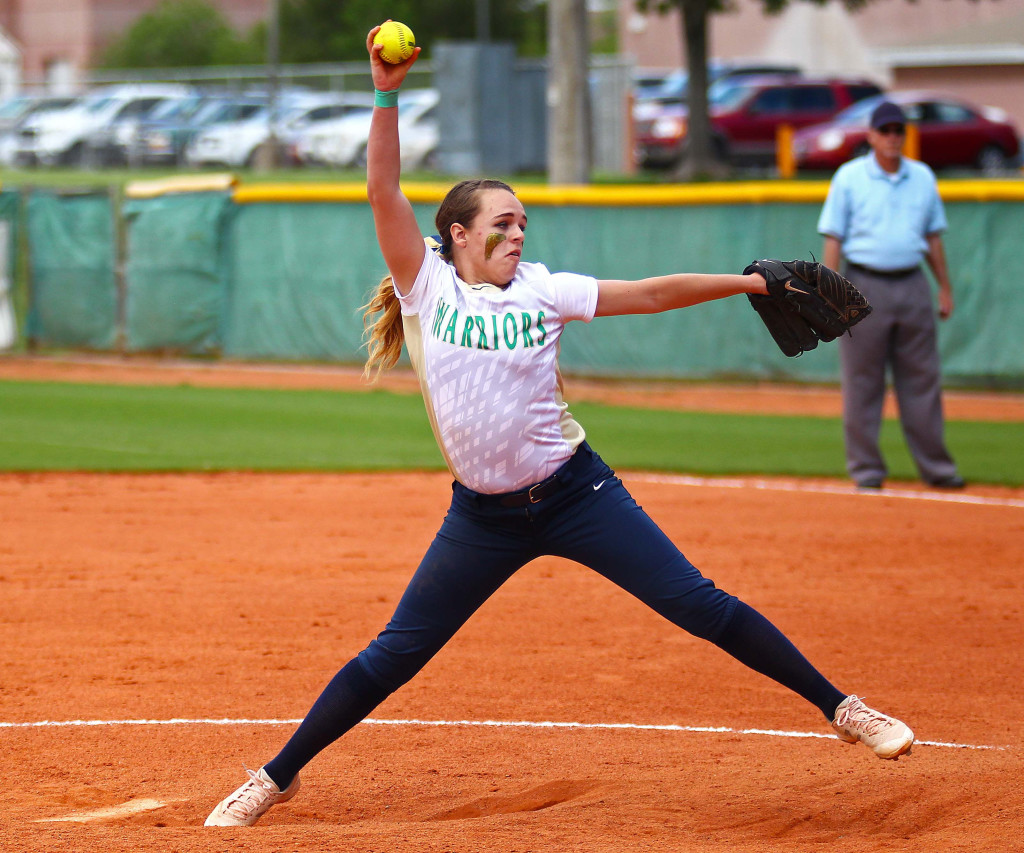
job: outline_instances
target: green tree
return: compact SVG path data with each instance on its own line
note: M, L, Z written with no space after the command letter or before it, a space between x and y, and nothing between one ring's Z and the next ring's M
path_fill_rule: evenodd
M687 93L688 102L687 151L681 170L687 176L715 174L721 170L722 164L717 162L712 142L707 96L707 49L708 21L711 14L728 10L730 0L636 0L636 8L641 12L654 11L663 14L676 7L681 13L683 43L686 47L688 79ZM777 14L788 5L789 0L761 0L765 14ZM862 8L868 0L840 0L847 9ZM830 0L806 0L817 5L824 5Z
M430 45L440 40L474 39L477 35L478 0L431 0L430 4L415 0L391 0L384 11L379 0L280 0L281 58L284 62L360 61L366 58L365 40L367 32L387 16L407 24L414 32L418 43L429 53ZM526 56L544 56L546 48L546 15L543 3L533 0L517 0L501 3L489 0L490 38L515 42L519 53Z
M206 0L167 0L140 18L105 52L99 65L105 68L172 67L262 63L266 61L267 23L262 21L245 34L235 33L220 12ZM358 61L366 59L365 40L367 31L384 20L380 0L279 0L280 60L287 63ZM474 39L477 35L477 14L481 0L433 0L429 5L418 0L390 0L385 14L412 27L419 44L427 47L441 39ZM544 56L546 48L546 14L543 0L515 0L503 3L488 0L490 38L515 42L521 56Z
M264 61L261 44L256 40L239 38L218 10L203 0L165 0L152 11L142 16L115 42L106 50L100 63L101 67L114 68L179 67L251 63Z

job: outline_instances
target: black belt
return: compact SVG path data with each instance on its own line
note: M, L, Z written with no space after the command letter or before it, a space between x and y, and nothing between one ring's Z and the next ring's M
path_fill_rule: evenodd
M880 270L860 264L852 262L848 262L848 267L877 277L894 279L905 278L911 276L919 271L919 265L911 268L888 270Z
M554 494L560 490L563 484L558 478L557 474L553 474L544 480L528 488L515 492L505 494L497 498L499 504L506 507L521 507L536 503Z

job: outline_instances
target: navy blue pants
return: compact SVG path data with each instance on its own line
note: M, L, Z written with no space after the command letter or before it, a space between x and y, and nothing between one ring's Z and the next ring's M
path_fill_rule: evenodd
M451 507L384 632L358 657L369 677L391 692L406 682L428 662L484 602L523 565L542 555L562 556L594 569L688 632L714 642L728 622L738 601L702 576L632 498L613 471L584 443L556 475L562 489L540 503L514 508L502 506L497 497L478 494L455 482Z
M266 772L283 788L314 755L366 716L381 701L417 674L484 602L523 565L544 554L565 557L592 568L683 629L716 644L748 666L786 685L816 705L830 719L845 695L832 686L768 620L702 575L636 503L609 466L585 442L556 473L559 490L539 502L519 507L502 506L501 496L481 495L455 482L451 507L384 631L335 676L280 754L266 765Z

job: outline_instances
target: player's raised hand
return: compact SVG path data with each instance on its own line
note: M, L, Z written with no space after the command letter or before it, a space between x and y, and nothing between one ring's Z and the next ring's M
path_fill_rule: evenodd
M406 60L396 64L385 62L380 55L383 45L374 43L374 38L382 26L378 25L371 29L368 34L366 42L371 64L371 70L374 87L380 91L390 91L399 89L410 68L416 61L421 51L420 47L414 47L412 53Z

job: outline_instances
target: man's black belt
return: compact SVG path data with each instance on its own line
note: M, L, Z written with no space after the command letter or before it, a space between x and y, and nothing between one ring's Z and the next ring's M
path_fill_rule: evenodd
M502 495L498 499L499 504L506 507L521 507L536 503L554 494L562 488L562 482L558 479L557 474L553 474L544 480L526 489Z
M848 262L848 268L883 278L897 279L909 277L919 271L919 266L909 268L890 270L880 270L864 265L852 262Z

